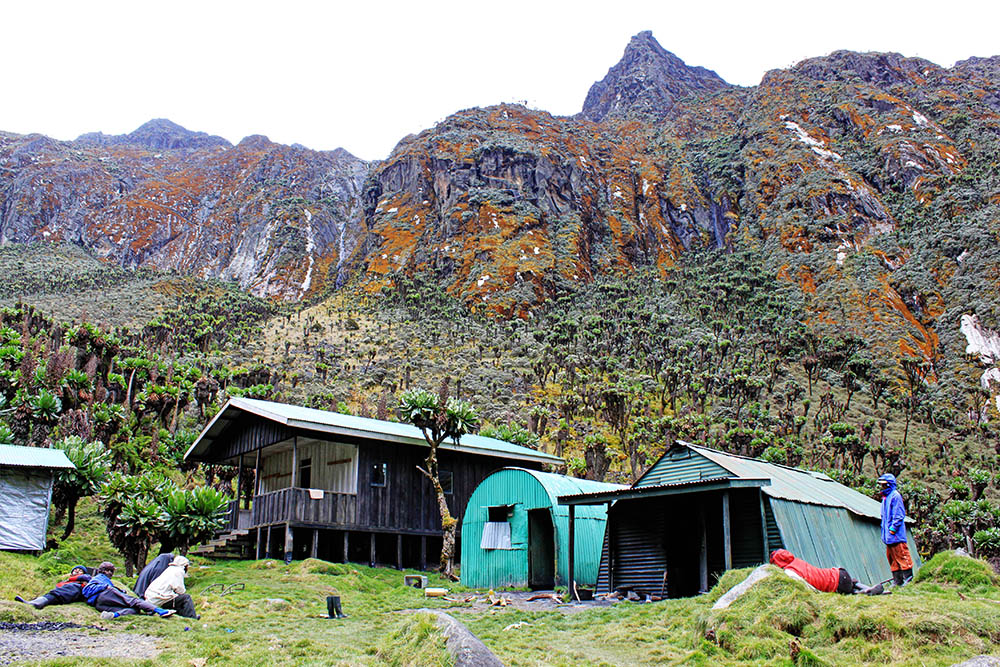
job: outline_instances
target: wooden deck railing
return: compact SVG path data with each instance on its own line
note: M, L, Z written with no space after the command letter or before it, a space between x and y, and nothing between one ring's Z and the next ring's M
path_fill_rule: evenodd
M336 525L353 525L357 523L357 497L351 494L342 494L324 491L321 498L311 498L310 489L296 488L287 488L255 496L253 500L250 527L288 522Z
M233 500L228 505L227 523L222 532L231 532L238 529L248 529L250 526L250 510L240 509L238 500Z

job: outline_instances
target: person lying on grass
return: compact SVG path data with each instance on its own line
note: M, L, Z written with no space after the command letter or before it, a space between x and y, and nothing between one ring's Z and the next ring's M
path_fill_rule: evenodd
M190 563L186 557L178 555L174 557L169 566L155 579L151 582L145 592L145 599L149 602L162 608L175 610L179 616L196 619L200 618L195 609L194 603L190 595L186 593L186 588L184 582Z
M876 595L882 593L882 586L866 587L860 585L857 579L852 578L849 572L843 568L818 568L803 560L796 557L790 552L784 549L778 549L771 553L770 560L771 564L780 567L789 575L802 580L822 592L835 592L843 594L862 594Z
M109 562L102 562L97 569L97 573L83 589L83 595L88 604L95 607L100 612L103 619L109 619L141 612L167 617L174 614L174 610L168 610L157 606L145 600L129 595L126 591L115 586L111 579L116 568Z
M87 573L87 567L79 565L73 567L68 578L64 581L59 582L54 589L34 599L25 601L21 596L16 596L15 600L32 606L37 609L41 609L49 605L66 604L83 601L82 587L91 580L91 576Z

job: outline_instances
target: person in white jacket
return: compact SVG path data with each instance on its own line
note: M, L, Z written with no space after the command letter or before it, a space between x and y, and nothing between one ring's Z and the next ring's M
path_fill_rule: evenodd
M196 619L200 618L195 609L194 603L190 595L186 593L184 581L190 563L188 559L183 556L176 556L165 570L155 579L151 582L145 592L145 599L158 607L175 610L179 616Z

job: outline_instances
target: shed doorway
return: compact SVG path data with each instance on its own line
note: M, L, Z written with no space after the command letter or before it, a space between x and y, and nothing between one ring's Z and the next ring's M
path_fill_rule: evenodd
M542 589L547 590L553 589L555 584L555 571L554 532L551 514L548 508L528 510L528 553L529 587L534 590Z

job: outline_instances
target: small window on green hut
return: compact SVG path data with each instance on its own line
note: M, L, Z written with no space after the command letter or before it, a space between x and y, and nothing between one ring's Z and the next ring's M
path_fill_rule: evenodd
M509 505L500 506L491 506L487 508L488 520L485 524L481 541L481 549L499 549L512 550L509 518L513 507Z
M387 462L381 462L372 465L371 469L370 486L375 487L385 487L387 484Z
M444 494L449 495L453 493L453 472L446 470L439 470L439 480Z

